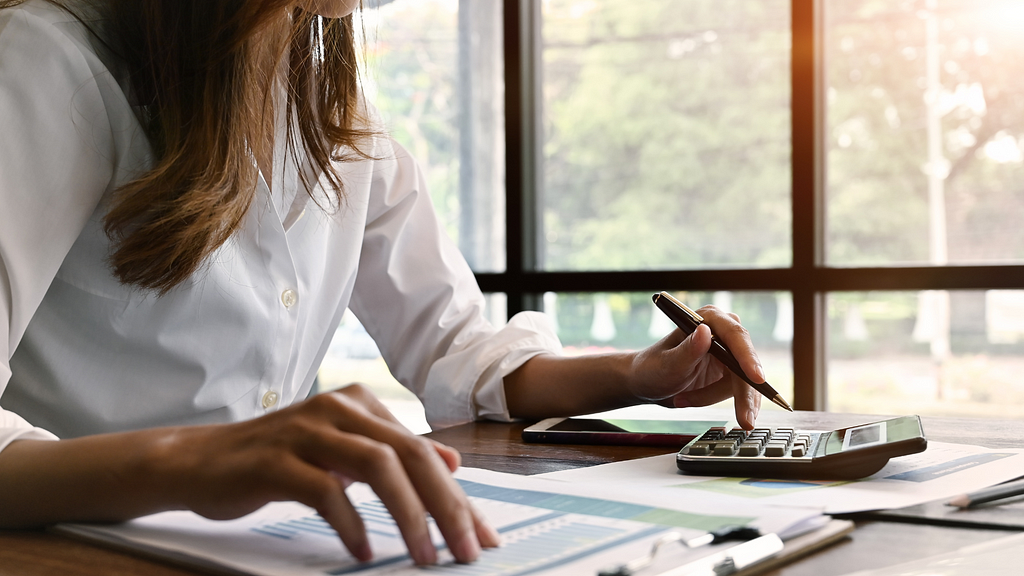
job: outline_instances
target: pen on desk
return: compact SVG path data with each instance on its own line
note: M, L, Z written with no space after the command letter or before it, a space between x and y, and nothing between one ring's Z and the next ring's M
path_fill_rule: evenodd
M762 383L755 383L744 372L735 357L727 347L713 335L710 353L727 367L751 386L774 403L789 411L794 411L784 398L766 382ZM688 334L692 334L704 321L702 317L666 292L653 295L653 302L681 329Z
M998 485L954 497L946 504L962 508L969 508L986 503L1021 495L1024 495L1024 480L1019 480Z

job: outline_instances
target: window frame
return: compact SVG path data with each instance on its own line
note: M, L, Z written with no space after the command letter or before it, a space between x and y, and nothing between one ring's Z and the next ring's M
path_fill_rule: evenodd
M683 290L784 291L792 293L794 331L792 345L794 389L793 407L802 410L825 410L827 406L827 332L826 297L830 292L851 291L1024 289L1024 265L896 267L830 267L825 265L825 204L826 166L824 86L824 0L791 0L792 47L791 90L792 265L787 268L763 269L551 272L538 269L539 234L543 230L540 176L542 130L540 125L541 87L541 0L503 0L506 148L506 271L498 273L475 273L483 292L506 293L508 316L524 310L541 310L544 292L601 292Z

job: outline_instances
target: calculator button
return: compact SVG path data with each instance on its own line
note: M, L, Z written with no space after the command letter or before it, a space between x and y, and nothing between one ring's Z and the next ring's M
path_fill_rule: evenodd
M801 444L795 444L791 451L792 457L800 457L804 456L806 452L806 448Z
M690 455L706 455L710 453L714 445L706 442L696 442L688 448L687 453Z
M756 442L746 442L739 447L738 456L758 456L760 452L761 448L761 444Z
M720 443L715 445L713 452L714 456L732 456L736 451L736 445L731 443Z
M769 442L765 447L764 451L764 455L768 457L781 457L786 455L787 444L783 443L773 442Z
M725 427L713 427L708 430L701 436L700 440L717 440L723 438L725 435Z

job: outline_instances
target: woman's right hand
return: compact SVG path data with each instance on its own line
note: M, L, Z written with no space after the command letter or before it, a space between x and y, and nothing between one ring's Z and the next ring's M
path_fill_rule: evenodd
M477 513L450 474L459 466L459 454L451 448L413 434L400 425L380 402L362 386L356 385L335 392L325 393L257 419L236 424L174 428L160 438L152 455L153 477L166 481L162 488L171 498L172 507L192 510L211 519L238 518L272 501L296 500L313 508L337 531L348 550L362 562L372 557L364 524L343 490L352 482L367 482L391 513L416 564L434 564L438 558L428 530L426 514L431 514L455 558L462 563L475 560L482 547L498 546L499 534Z

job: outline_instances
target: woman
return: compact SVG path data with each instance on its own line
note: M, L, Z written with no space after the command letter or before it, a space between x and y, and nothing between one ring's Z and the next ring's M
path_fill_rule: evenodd
M676 407L710 404L735 395L739 424L752 428L760 397L707 355L711 332L704 326L686 340L678 330L644 351L566 359L542 314L522 313L498 330L482 319L483 298L464 260L439 229L419 170L404 151L375 128L371 110L360 101L352 20L355 0L0 0L0 322L0 392L0 525L10 528L64 521L115 521L169 509L189 509L211 518L236 518L274 500L296 500L312 506L336 529L347 548L362 561L372 557L362 522L343 492L350 481L368 482L392 513L416 563L437 561L424 516L429 511L458 561L470 561L499 537L474 511L450 474L460 464L457 452L406 432L367 390L358 386L304 400L343 311L350 306L375 338L394 375L420 397L433 427L485 418L502 419L578 414L649 401ZM764 380L749 339L735 317L710 308L701 311L752 375Z

